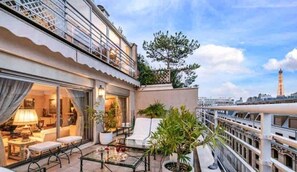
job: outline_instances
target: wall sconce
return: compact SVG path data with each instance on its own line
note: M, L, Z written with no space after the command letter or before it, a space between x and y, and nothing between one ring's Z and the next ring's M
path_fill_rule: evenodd
M100 98L104 97L105 93L105 91L103 87L102 86L101 84L98 89L98 97Z

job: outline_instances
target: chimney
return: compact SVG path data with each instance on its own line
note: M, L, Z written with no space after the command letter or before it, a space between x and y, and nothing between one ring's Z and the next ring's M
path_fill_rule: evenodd
M110 16L108 12L106 10L102 5L97 5L97 6L104 15L108 18Z

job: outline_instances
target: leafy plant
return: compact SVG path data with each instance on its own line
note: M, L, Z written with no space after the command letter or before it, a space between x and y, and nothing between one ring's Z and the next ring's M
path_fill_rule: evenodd
M147 62L144 58L144 56L140 55L138 55L137 60L137 65L139 73L138 79L142 86L143 85L150 85L155 83L156 82L156 78L153 71Z
M197 146L203 145L209 143L215 143L222 130L219 126L215 132L211 132L201 123L197 120L194 114L187 110L185 106L181 106L180 108L171 108L165 118L161 122L156 132L152 134L152 138L149 142L151 145L149 151L150 153L154 153L159 152L165 156L169 156L176 152L177 156L176 168L172 171L181 171L181 162L186 163L190 160L186 155L193 151ZM203 141L200 141L198 138L203 136L203 134L207 134Z
M87 106L86 112L90 115L90 119L95 120L97 124L102 123L103 125L103 132L110 132L112 128L115 128L117 123L117 115L119 107L118 103L115 100L111 105L109 111L105 112L101 110L97 110L100 105L101 104L97 102L94 104L94 108L91 106Z
M109 130L116 127L119 120L120 113L120 109L118 101L113 101L110 106L109 110L106 113L105 120L107 121L108 125L109 126L105 127L110 129L107 131L111 131Z
M165 116L167 111L164 104L157 101L153 104L151 104L146 108L138 111L138 114L143 115L147 116L145 117L156 118L161 118Z

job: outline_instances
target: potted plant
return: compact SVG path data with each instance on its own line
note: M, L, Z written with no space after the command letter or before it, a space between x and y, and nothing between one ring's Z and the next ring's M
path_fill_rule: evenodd
M163 119L158 128L156 132L152 134L152 138L149 142L151 146L150 145L149 153L156 153L158 152L165 156L173 155L175 152L177 155L177 161L164 161L162 167L162 172L167 172L172 171L177 172L191 171L192 167L188 163L190 158L186 155L190 153L198 146L215 141L220 130L210 133L206 127L197 120L194 114L187 110L185 106L181 106L180 109L176 108L171 108L168 113ZM201 141L197 138L202 137L202 134L207 134L203 141Z
M139 110L138 113L138 114L143 115L150 118L161 118L165 116L167 111L165 108L165 105L157 101L153 104L150 104L147 108Z
M111 105L109 110L105 112L101 110L97 110L98 106L100 105L99 103L95 103L94 108L88 106L86 111L89 113L91 119L95 120L97 124L98 124L102 123L103 129L102 133L101 131L100 134L99 139L101 144L105 145L109 144L112 140L112 129L116 127L117 123L117 118L119 106L117 102L115 100Z

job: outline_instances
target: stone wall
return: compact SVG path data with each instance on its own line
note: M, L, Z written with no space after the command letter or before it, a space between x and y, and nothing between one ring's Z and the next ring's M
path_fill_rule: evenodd
M179 107L182 105L187 105L185 106L193 112L194 112L198 104L198 88L186 88L172 89L174 88L168 89L160 88L150 89L141 87L136 93L136 113L141 109L143 109L157 101L158 101L166 105L167 108L170 108L171 106L175 107Z

